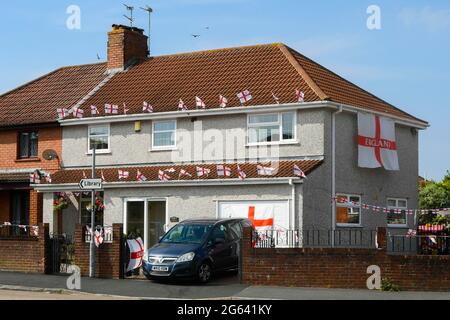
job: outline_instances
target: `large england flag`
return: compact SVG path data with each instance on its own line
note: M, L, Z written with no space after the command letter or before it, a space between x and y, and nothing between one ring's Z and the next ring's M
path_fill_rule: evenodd
M395 125L394 121L388 118L372 114L358 113L358 145L359 153L358 161L359 167L368 168L376 168L383 167L387 170L394 171L398 171L399 167L397 149L395 130Z

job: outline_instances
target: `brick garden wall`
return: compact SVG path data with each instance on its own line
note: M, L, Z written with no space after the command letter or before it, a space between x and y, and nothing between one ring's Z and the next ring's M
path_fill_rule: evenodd
M380 228L378 237L379 249L337 249L325 248L263 249L252 249L251 244L251 230L247 229L244 233L242 253L242 283L253 285L262 285L298 287L345 288L353 288L366 289L366 283L368 276L367 267L371 265L378 265L381 270L381 278L387 278L403 290L420 291L450 291L450 256L413 256L387 255L386 248L385 228Z
M113 243L104 243L98 248L96 248L96 269L95 276L99 278L107 278L118 279L123 278L121 267L121 258L122 254L121 249L121 239L123 232L123 224L113 224ZM82 276L89 276L89 256L90 244L84 241L84 230L81 225L77 225L75 231L75 254L73 264L77 265L80 268Z
M28 239L0 238L0 270L33 273L44 273L48 270L46 269L48 258L47 246L49 237L49 224L39 224L39 236L36 238L32 238Z

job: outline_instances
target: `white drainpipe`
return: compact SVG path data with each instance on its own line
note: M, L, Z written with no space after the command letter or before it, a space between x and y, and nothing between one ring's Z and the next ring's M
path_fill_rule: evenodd
M292 193L291 198L291 210L292 208L291 215L291 221L290 226L291 230L295 230L295 221L296 203L296 188L295 184L291 178L289 182L289 183L291 186Z
M337 111L332 113L332 155L331 154L332 160L332 169L331 178L332 182L331 191L331 198L335 197L336 193L336 114L342 113L343 109L342 104ZM331 244L333 248L335 245L335 241L336 219L336 204L334 200L332 203L332 231Z

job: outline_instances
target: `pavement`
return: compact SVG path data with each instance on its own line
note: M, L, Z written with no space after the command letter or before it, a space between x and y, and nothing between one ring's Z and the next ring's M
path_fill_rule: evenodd
M363 290L302 288L270 287L247 286L240 284L235 274L223 274L207 285L200 285L192 282L172 283L161 283L145 280L116 280L81 278L81 291L70 291L66 289L67 276L55 275L29 274L10 272L0 272L0 298L9 296L4 291L16 292L11 298L23 296L27 299L35 299L39 300L47 298L51 300L100 300L105 299L109 300L120 299L179 299L190 300L197 299L244 300L248 299L255 300L267 300L271 299L290 300L450 300L450 292L387 292ZM24 292L30 293L28 296Z

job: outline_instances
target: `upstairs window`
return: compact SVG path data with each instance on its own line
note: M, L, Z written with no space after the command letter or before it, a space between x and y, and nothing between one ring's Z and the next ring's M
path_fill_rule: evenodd
M104 153L110 151L110 125L100 125L98 126L90 126L88 130L89 130L89 144L88 153L91 154L95 146L96 150L96 153Z
M402 227L407 225L406 211L407 209L407 199L388 198L387 203L389 211L387 217L387 222L389 226L398 226Z
M18 158L20 159L37 158L38 156L38 132L36 131L30 131L26 132L23 132L19 133L18 154Z
M248 118L248 144L280 143L278 142L293 142L296 138L296 112L289 112L287 113L276 113L272 114L250 115Z
M170 121L161 121L153 122L153 136L152 149L170 149L176 147L176 123L175 119Z

